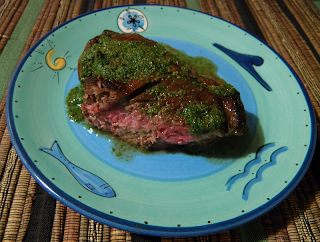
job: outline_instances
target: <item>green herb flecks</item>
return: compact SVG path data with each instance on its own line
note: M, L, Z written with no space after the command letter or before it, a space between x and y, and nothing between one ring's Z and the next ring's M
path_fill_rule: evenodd
M182 114L186 119L187 123L191 126L190 131L192 133L198 135L204 134L217 129L220 129L223 124L226 120L222 109L217 106L213 105L210 105L206 103L199 103L195 104L191 104L184 108Z
M231 85L227 83L224 83L218 86L212 86L210 87L209 85L210 90L212 91L219 96L230 96L234 95L237 90Z
M80 107L84 100L83 95L84 97L84 92L82 87L79 84L79 86L72 88L69 92L66 98L66 105L68 117L72 120L76 122L82 122L84 119L84 115L83 117L82 111Z
M225 83L225 81L219 77L218 76L217 74L218 68L210 59L200 56L191 56L187 55L184 51L177 50L170 47L171 46L164 45L176 58L190 66L200 74L204 76L208 76L213 78L219 82L221 83ZM184 70L184 68L180 69ZM188 68L189 67L184 67L186 68Z
M120 41L111 39L107 36L101 35L97 43L94 44L83 53L80 60L81 72L80 80L83 83L85 77L94 76L101 76L107 80L109 79L114 80L120 80L125 83L130 80L148 79L151 77L155 80L162 78L165 75L172 74L171 66L177 62L177 58L174 58L170 52L160 44L156 44L151 47L139 41Z

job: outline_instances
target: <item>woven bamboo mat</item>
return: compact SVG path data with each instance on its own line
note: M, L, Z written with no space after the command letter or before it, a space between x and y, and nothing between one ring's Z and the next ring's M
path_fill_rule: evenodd
M17 1L0 1L0 54L9 39L10 36L20 17L24 10L28 1L24 0L21 0Z
M11 143L5 120L5 98L0 104L0 240L7 241L147 241L151 240L162 241L320 241L320 195L316 173L317 169L318 153L314 158L310 169L295 190L279 205L271 211L255 221L236 229L215 234L193 238L154 238L136 235L100 224L73 211L54 199L41 189L21 163ZM320 116L320 45L320 13L310 0L198 0L202 11L220 17L246 29L265 41L286 59L289 64L293 67L305 85L312 100L318 120ZM85 12L102 8L139 3L158 4L187 7L186 0L149 0L145 1L123 0L46 0L30 34L21 56L42 36L58 25ZM0 54L5 47L29 0L0 0Z

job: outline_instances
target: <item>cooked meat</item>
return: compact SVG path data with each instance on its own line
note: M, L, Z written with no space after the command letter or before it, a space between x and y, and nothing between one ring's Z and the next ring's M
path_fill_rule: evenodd
M145 38L138 34L120 34L106 30L100 35L89 41L79 60L78 67L79 77L85 93L85 100L81 106L85 119L92 125L99 129L113 134L133 145L140 145L145 148L160 148L175 145L183 145L199 143L213 138L234 135L242 135L246 124L246 114L238 92L231 84L217 82L212 77L203 77L187 64L175 57L169 49L158 43Z

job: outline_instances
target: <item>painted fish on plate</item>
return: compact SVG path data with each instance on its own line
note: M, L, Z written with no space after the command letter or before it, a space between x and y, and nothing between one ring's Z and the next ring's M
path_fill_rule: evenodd
M112 198L110 197L115 197L116 195L114 191L108 183L107 183L102 179L96 175L76 165L67 159L64 155L57 141L54 141L53 145L52 145L51 149L45 148L40 148L40 150L52 156L61 162L69 171L80 184L89 191L95 194L105 197Z

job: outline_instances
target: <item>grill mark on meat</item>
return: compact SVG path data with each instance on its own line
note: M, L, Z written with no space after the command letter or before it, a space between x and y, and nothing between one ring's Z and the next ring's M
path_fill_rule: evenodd
M104 78L100 77L101 79L101 87L104 88L108 88L112 90L120 90L120 85L114 80L105 80Z
M113 108L121 103L124 103L130 101L130 99L133 99L159 83L158 81L156 82L146 83L139 81L132 82L131 85L125 86L114 81L106 80L99 76L90 77L86 78L85 85L85 104L91 104L95 102L99 102L105 105L99 105L99 112L108 110ZM104 97L104 100L101 99Z

